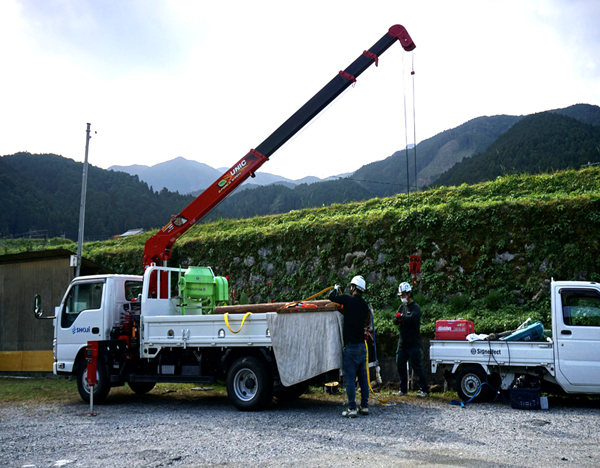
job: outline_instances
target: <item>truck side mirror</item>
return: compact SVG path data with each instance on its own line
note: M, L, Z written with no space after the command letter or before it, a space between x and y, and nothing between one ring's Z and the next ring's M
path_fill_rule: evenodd
M44 317L43 315L44 313L41 306L41 296L37 293L34 298L34 314L37 320L38 319L53 319L56 317L54 316L48 316Z

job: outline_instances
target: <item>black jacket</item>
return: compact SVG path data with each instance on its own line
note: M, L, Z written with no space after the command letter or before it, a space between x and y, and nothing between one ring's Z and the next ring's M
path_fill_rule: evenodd
M411 347L421 347L420 321L421 315L419 305L414 301L407 305L402 304L397 311L402 315L399 321L395 316L393 320L394 325L399 325L399 342L398 346L405 349Z
M359 295L336 294L333 289L329 296L330 301L343 305L344 324L343 325L343 337L345 345L352 344L364 343L364 330L370 319L370 310L366 301Z

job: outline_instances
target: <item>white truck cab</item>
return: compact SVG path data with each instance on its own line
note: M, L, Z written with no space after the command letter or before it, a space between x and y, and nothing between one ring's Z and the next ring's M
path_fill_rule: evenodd
M556 370L556 380L567 393L600 393L600 284L583 282L553 282L551 287L552 301L552 339L554 343Z
M133 275L95 275L75 278L71 283L64 296L60 306L55 309L55 322L54 359L53 370L54 374L70 374L75 371L74 367L78 360L83 358L84 351L89 341L109 340L110 336L110 330L114 325L119 323L124 304L137 301L142 289L142 277Z

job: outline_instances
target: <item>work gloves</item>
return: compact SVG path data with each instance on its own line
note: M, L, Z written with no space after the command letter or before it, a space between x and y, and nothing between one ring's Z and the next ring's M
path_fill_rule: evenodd
M399 310L394 317L392 321L393 324L396 325L401 325L402 314Z
M339 284L335 284L333 288L336 294L341 295L343 292L342 288Z

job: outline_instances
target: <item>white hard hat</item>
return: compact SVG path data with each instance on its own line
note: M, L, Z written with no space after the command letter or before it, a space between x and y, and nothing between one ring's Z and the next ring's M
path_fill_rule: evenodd
M363 277L361 276L356 276L351 280L350 284L355 286L359 291L364 292L366 288L366 283Z
M400 295L404 293L408 293L412 291L412 289L411 285L407 282L403 282L399 284L398 291L398 295Z

